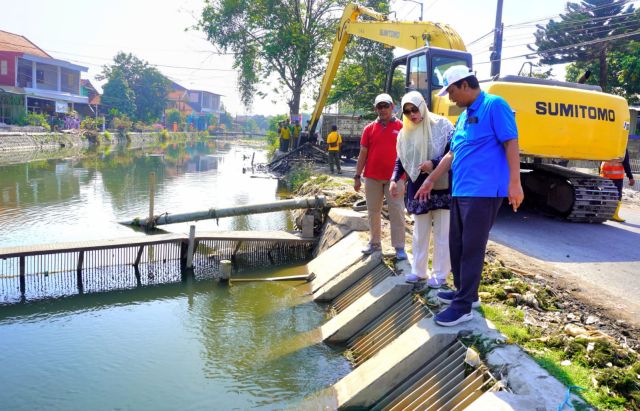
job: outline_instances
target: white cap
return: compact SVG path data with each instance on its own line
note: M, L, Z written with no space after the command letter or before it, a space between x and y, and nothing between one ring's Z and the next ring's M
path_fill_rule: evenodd
M445 96L448 92L447 90L450 85L455 83L458 81L471 76L475 76L471 69L464 65L456 65L449 68L444 72L443 77L443 87L438 94L438 96Z
M378 103L385 102L391 104L393 104L393 100L391 96L389 94L383 93L381 94L379 94L375 99L374 106L377 106Z

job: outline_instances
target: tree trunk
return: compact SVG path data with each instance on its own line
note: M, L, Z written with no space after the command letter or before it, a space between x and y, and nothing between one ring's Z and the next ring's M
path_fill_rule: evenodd
M600 50L599 59L599 84L603 92L607 92L607 81L608 69L606 57L607 48L606 45Z
M292 98L288 103L290 111L290 115L300 114L300 103L301 99L302 87L301 81L296 80L294 84L294 88L292 91Z

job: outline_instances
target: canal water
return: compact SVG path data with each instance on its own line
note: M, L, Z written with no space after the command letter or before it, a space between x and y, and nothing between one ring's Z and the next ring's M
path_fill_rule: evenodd
M15 410L54 409L74 410L153 409L271 409L294 408L305 397L326 387L348 373L350 367L341 354L321 344L300 344L299 335L315 330L325 319L325 309L310 301L306 283L251 282L225 286L213 281L188 280L176 283L0 306L0 409ZM255 148L206 142L161 145L147 150L114 149L110 152L88 152L78 157L0 166L0 247L67 241L75 241L148 235L120 225L116 222L148 214L150 171L156 172L155 211L177 213L276 200L284 193L275 180L251 177L251 173L242 173L253 162L265 162L265 153ZM198 230L276 230L292 228L286 211L195 223ZM299 274L304 267L265 267L248 275L252 277ZM188 232L188 222L162 227L169 232ZM296 349L285 348L297 339Z

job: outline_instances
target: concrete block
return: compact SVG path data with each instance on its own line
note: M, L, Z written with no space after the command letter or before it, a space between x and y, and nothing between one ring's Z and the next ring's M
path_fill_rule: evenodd
M403 278L394 276L387 278L340 313L326 323L321 328L322 339L327 342L337 343L345 341L352 337L369 323L380 315L403 296L411 292L413 286L404 282Z
M315 301L331 301L344 291L380 264L382 263L382 257L381 253L374 253L374 254L367 256L333 278L320 288L313 293Z
M305 238L313 238L314 236L314 216L312 215L304 215L302 218L302 237Z
M340 408L369 408L391 389L417 370L455 339L461 332L479 334L487 338L504 338L494 327L482 317L477 314L473 320L454 327L443 327L436 325L432 318L425 318L413 326L349 374L335 384L329 392L333 393Z
M506 375L508 387L519 397L523 396L531 398L535 403L535 407L527 409L554 410L564 401L567 388L540 366L516 345L507 345L496 348L488 353L486 359L487 365L493 369L502 369L502 373ZM576 400L581 401L576 395L572 397Z
M329 219L336 224L348 227L351 231L362 231L369 232L369 226L367 217L367 213L358 212L348 208L341 208L333 207L328 214Z
M518 395L504 391L499 391L497 392L486 392L483 394L467 407L466 406L465 411L484 411L488 410L495 411L518 411L522 410L539 411L548 411L544 408L540 408L537 399L526 396Z
M339 274L346 270L358 262L366 258L361 251L366 245L368 240L367 235L359 232L352 232L335 245L319 255L307 264L307 271L316 275L311 284L311 292L315 292Z
M328 220L323 229L317 246L314 252L314 257L319 255L323 253L338 242L348 235L352 230L346 226L337 225Z

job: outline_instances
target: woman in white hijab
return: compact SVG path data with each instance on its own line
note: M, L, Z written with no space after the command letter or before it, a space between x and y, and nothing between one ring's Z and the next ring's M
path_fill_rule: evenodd
M417 283L426 280L429 287L438 288L445 283L451 268L449 249L449 210L451 199L450 180L448 175L443 176L435 185L429 199L425 202L414 199L415 194L428 175L437 165L447 151L453 125L447 118L429 112L421 92L411 91L404 96L401 103L403 114L403 127L397 139L397 158L390 188L392 196L401 195L396 182L406 174L407 180L405 202L406 209L414 217L412 273L406 276L406 282ZM432 225L434 234L434 250L431 275L428 275L428 261L429 247Z

